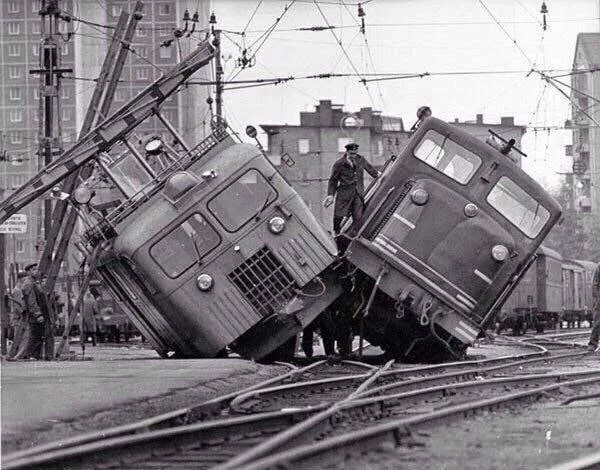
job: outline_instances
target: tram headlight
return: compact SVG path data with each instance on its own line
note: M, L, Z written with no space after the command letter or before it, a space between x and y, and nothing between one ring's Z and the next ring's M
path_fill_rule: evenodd
M469 217L473 217L477 215L479 211L479 209L476 204L471 203L469 203L465 205L464 210L465 215Z
M506 260L508 256L509 252L507 248L505 246L501 245L495 245L492 249L492 256L495 260L500 262Z
M427 191L421 188L414 190L411 194L411 198L414 204L421 206L427 203L429 198L429 195Z
M271 218L268 223L268 227L271 232L275 234L278 234L282 232L285 228L285 221L282 217L276 216L272 218Z
M213 286L214 282L213 278L209 274L203 273L196 278L197 285L200 290L205 292L210 290Z

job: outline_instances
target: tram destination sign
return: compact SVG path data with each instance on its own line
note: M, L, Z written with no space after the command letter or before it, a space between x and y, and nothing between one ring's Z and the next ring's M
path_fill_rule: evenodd
M0 225L0 234L6 234L27 233L27 214L14 214Z

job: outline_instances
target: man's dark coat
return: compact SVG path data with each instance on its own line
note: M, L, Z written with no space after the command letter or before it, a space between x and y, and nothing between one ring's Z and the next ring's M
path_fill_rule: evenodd
M345 154L334 163L328 186L328 195L336 195L334 210L334 217L344 217L352 215L353 202L356 196L362 200L364 193L364 171L366 170L373 178L377 178L378 174L377 170L361 155L357 154L355 158L355 165L352 167Z

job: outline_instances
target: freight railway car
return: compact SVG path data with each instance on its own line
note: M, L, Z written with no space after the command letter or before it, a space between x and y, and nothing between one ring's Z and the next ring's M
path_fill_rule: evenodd
M507 155L512 143L502 147L490 145L445 122L431 117L424 120L395 161L386 170L374 189L369 192L362 227L357 234L347 232L349 243L346 252L357 287L341 299L355 308L357 327L371 343L379 345L396 357L420 360L435 360L450 356L458 357L494 320L495 312L503 303L533 260L537 248L561 215L560 208L547 192L512 161Z
M595 262L578 260L566 260L558 252L542 246L538 249L536 260L524 276L502 308L498 321L498 331L511 328L514 334L522 334L531 327L538 332L564 325L568 327L580 326L583 321L592 322L592 279L596 266Z

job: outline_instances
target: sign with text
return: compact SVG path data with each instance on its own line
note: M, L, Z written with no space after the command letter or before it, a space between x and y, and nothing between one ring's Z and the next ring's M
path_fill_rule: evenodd
M0 225L0 233L8 234L23 233L27 232L27 214L14 214Z

